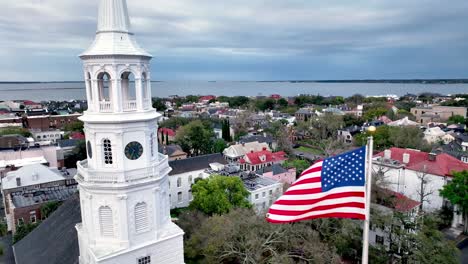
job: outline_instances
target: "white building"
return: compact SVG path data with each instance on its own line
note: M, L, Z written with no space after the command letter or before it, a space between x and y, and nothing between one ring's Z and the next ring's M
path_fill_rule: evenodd
M0 177L2 177L12 168L19 168L27 165L36 164L45 164L51 167L59 168L64 166L63 150L59 147L53 146L43 146L38 148L31 148L24 150L17 150L19 151L12 150L0 151Z
M44 141L49 141L53 143L56 143L58 139L59 140L63 138L64 132L60 130L52 130L44 131L36 130L32 130L30 131L35 141L41 142Z
M410 120L409 119L408 117L404 117L404 118L394 121L391 122L386 125L391 126L402 127L407 126L419 126L420 124L414 121Z
M223 151L223 153L226 159L227 160L231 162L235 162L239 160L241 158L245 156L245 154L252 152L256 152L261 151L265 149L271 151L271 150L267 143L260 143L256 141L254 142L250 142L241 144L233 145L227 148Z
M193 199L191 187L195 182L196 179L205 179L209 177L211 173L208 171L212 166L216 166L218 164L225 164L226 162L221 154L212 154L208 155L200 156L179 160L171 161L169 164L172 170L169 174L170 198L171 209L178 208L188 207L190 203Z
M283 194L283 183L269 178L256 176L256 177L249 178L243 179L244 185L250 194L248 199L253 206L257 213L261 213L266 212L271 205Z
M425 131L424 132L424 140L431 144L436 143L443 140L443 137L447 134L439 127L432 127L434 128L429 128Z
M459 171L468 170L468 165L457 159L447 154L440 154L438 155L415 150L396 148L391 148L375 156L374 161L373 168L375 172L380 171L384 173L385 182L387 186L382 186L416 201L421 201L421 193L424 194L423 211L433 211L441 208L446 201L440 196L439 191L450 181L453 176L453 172ZM421 190L421 183L422 179L426 182Z
M183 247L183 231L170 220L169 184L168 175L171 169L168 164L168 157L158 153L157 140L157 121L160 116L152 107L151 102L150 62L151 56L138 45L131 30L126 0L100 0L98 26L95 40L89 49L79 56L83 62L88 109L80 119L84 124L88 159L78 163L78 172L75 178L79 184L82 222L76 225L78 235L80 264L146 264L155 263L184 264Z

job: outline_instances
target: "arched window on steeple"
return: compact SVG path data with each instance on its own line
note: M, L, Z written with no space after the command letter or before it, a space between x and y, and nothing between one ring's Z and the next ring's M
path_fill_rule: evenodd
M110 75L106 72L103 72L98 75L98 79L99 99L101 101L110 101L111 89L112 87Z
M111 97L112 89L112 84L110 76L107 72L103 72L98 75L98 91L99 99L98 97L100 110L102 112L108 112L112 111Z
M113 219L112 210L109 206L101 206L99 209L99 220L100 230L101 236L108 237L113 237L114 235Z
M135 80L134 74L130 72L124 72L121 76L121 84L123 103L123 110L125 111L129 111L136 110L137 108Z
M135 205L134 214L135 212L135 229L137 233L139 233L147 231L149 227L148 215L147 208L147 204L143 202L142 202Z

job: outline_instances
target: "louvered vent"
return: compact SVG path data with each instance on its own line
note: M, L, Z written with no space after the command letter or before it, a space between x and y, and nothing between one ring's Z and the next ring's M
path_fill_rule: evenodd
M135 207L135 228L137 233L143 232L148 230L149 225L148 222L147 207L146 203L138 203Z
M100 207L99 212L100 227L101 231L101 235L107 237L112 237L114 236L113 223L112 211L110 207L106 206L102 207Z

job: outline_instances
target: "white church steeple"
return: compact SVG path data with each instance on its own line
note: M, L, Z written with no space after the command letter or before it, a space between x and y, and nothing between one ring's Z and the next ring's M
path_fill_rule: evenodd
M78 171L75 177L79 184L82 218L82 222L77 227L80 250L79 264L125 264L129 263L144 264L164 263L173 264L183 264L183 231L171 221L170 216L168 173L171 169L168 164L168 157L159 153L157 144L157 121L160 116L152 107L151 100L150 63L151 56L138 45L131 30L127 7L125 0L100 0L98 26L95 39L90 48L80 55L84 65L84 72L88 109L81 118L85 125L86 143L88 159L77 163Z

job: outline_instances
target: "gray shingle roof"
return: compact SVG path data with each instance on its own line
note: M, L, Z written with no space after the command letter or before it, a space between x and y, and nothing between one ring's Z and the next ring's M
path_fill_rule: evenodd
M268 135L265 137L266 136L256 135L248 135L240 138L239 142L242 143L258 142L261 143L267 143L269 144L273 142L273 138L272 137Z
M210 163L218 163L225 164L227 163L222 154L211 154L207 155L199 156L180 160L170 161L169 166L173 169L169 175L175 175L187 172L199 170L208 169Z
M15 256L16 264L78 264L79 248L76 228L75 225L81 221L79 194L73 196L69 199L61 206L47 219L43 222L34 230L24 238L13 246Z

